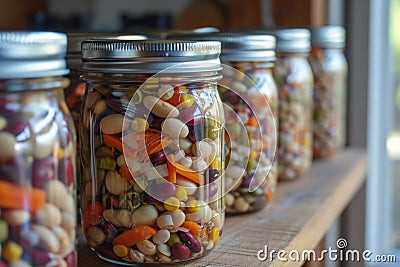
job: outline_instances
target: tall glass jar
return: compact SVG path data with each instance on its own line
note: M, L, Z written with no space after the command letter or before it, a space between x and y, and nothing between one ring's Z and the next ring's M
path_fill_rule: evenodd
M310 41L310 32L306 29L282 29L276 31L277 45L277 59L274 71L274 76L278 86L279 104L279 127L278 150L278 161L279 179L294 179L304 172L309 169L312 161L312 124L313 102L313 74L308 60L308 56L311 48Z
M178 262L199 257L211 251L219 241L224 222L223 189L222 169L224 164L223 143L224 116L216 82L220 79L219 42L148 41L84 41L82 48L84 80L88 86L81 123L81 149L84 175L91 178L83 185L82 207L84 232L89 244L101 258L112 262L128 265Z
M68 73L65 61L67 39L64 34L49 32L0 32L0 205L0 228L1 266L76 266L75 233L76 227L75 158L75 132L72 120L64 99L63 89L70 83L64 76Z
M78 211L80 208L80 203L79 199L80 195L80 183L82 179L87 179L90 177L81 177L80 153L79 134L79 120L85 93L85 83L80 80L82 73L81 68L82 64L81 55L81 43L90 39L116 39L145 40L147 36L139 35L130 35L98 33L70 33L67 35L68 41L66 59L68 67L70 71L68 77L70 81L69 86L64 90L66 103L69 109L74 122L77 136L77 149L76 153L77 177L77 183ZM78 222L80 222L80 212L78 212ZM78 237L83 233L78 232ZM81 230L80 226L77 231Z
M170 34L171 38L177 37L195 40L205 40L220 41L222 45L221 59L223 63L228 64L223 66L223 78L219 83L219 92L225 106L226 129L225 133L226 151L225 192L231 191L224 196L227 214L238 214L260 210L272 201L277 182L277 163L275 156L277 135L276 131L278 106L277 88L272 73L275 60L275 37L271 35L260 34L218 33L208 34Z
M313 69L315 85L314 90L314 105L313 146L313 154L314 158L324 158L332 156L340 149L342 148L345 142L345 126L347 83L347 70L348 72L347 62L343 52L345 44L345 30L339 26L326 26L312 30L312 49L310 57L311 68Z

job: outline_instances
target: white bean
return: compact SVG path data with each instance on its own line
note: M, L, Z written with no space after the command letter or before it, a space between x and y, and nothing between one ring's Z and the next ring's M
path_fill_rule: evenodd
M2 212L2 216L3 218L8 224L17 226L20 225L21 225L29 221L30 219L30 214L28 211L22 210L5 210Z
M144 97L143 102L144 106L151 112L157 116L162 118L173 117L178 117L179 115L179 110L175 107L167 102L166 102L162 100L157 97L148 95Z
M161 124L163 134L164 134L168 135L174 139L180 138L184 138L189 134L189 130L187 125L180 120L175 118L168 118L163 121L162 126Z

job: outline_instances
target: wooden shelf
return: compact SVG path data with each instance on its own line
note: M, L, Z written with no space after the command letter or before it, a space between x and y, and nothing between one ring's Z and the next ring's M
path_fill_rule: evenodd
M280 183L272 205L262 211L241 216L227 217L225 224L225 230L221 242L213 252L201 258L185 264L185 266L301 266L302 262L283 262L276 259L272 261L260 261L257 257L257 252L268 245L268 250L294 250L301 251L314 248L325 234L331 224L342 212L365 181L366 171L366 153L363 149L348 148L339 153L336 157L329 160L321 160L314 163L311 170L295 181L285 182ZM101 267L115 266L98 259L86 244L80 244L79 249L79 267Z

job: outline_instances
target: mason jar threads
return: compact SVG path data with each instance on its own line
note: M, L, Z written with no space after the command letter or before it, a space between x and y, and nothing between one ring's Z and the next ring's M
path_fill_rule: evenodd
M279 179L294 179L304 172L309 169L312 161L312 123L313 101L313 76L311 68L307 58L311 49L310 40L310 32L306 29L282 29L276 31L277 50L277 59L274 71L274 76L278 87L279 103L279 115L278 162Z
M68 85L68 79L62 77L68 73L65 58L67 39L64 34L51 32L0 32L0 205L0 266L65 266L76 267L75 232L76 221L75 178L75 132L72 120L64 99L63 89Z
M313 154L314 158L324 158L333 156L345 144L345 123L346 105L347 83L347 70L348 72L347 62L343 52L345 44L345 30L339 26L326 26L312 30L312 49L310 57L310 61L314 76L314 113L313 117L314 121L313 130Z
M223 230L224 218L222 169L224 164L223 143L224 116L216 82L220 79L220 42L148 41L104 41L87 41L82 44L83 70L88 92L84 102L81 123L81 150L84 175L82 201L82 225L89 244L102 259L126 265L180 262L205 255L217 245Z

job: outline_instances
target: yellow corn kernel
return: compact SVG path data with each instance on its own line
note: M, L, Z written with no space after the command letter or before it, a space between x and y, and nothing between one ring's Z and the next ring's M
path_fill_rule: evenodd
M59 148L57 153L58 159L60 159L64 158L64 150L61 148Z
M213 241L214 243L215 246L219 241L219 233L220 231L218 227L214 227L211 231L209 235L209 239Z
M188 94L184 94L181 96L181 100L183 107L184 107L188 108L192 106L194 102L194 99L192 95Z
M128 256L129 252L129 248L127 246L121 245L114 245L113 248L114 253L119 257L124 257Z
M180 205L180 200L178 198L174 197L168 197L164 202L164 208L169 211L175 211L179 209Z
M185 200L187 197L187 192L184 188L180 187L179 186L176 190L174 196L175 194L175 197L181 201Z
M23 248L16 243L12 241L10 241L6 243L3 248L3 258L8 262L16 261L17 260L22 256L23 252Z
M187 203L188 208L189 212L198 212L200 209L200 205L198 201L194 199L190 200Z

